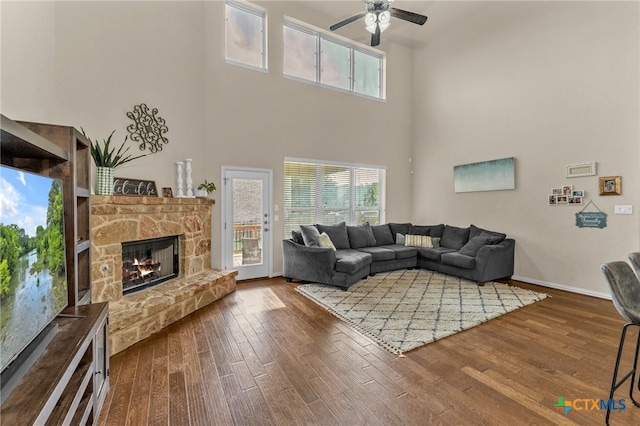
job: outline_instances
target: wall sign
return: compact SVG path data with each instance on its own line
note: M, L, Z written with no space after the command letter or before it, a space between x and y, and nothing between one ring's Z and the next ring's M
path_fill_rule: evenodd
M581 212L576 213L576 226L582 228L597 228L602 229L606 227L606 222L607 214L603 212L591 201L580 211ZM583 212L589 205L592 205L599 211L595 212Z
M114 195L137 196L152 196L157 197L158 195L155 182L153 181L115 177L114 180Z

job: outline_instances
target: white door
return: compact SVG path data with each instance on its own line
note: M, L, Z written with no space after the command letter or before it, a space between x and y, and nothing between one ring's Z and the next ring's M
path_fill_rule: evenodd
M271 276L272 267L271 262L271 199L271 170L223 167L223 179L224 187L222 205L223 214L222 221L223 236L222 241L222 250L225 269L234 269L238 270L237 280L265 277Z

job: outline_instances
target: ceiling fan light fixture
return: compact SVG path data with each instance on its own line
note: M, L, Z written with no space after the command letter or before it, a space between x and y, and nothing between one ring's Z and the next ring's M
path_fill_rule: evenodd
M374 25L376 24L377 18L375 14L371 12L369 12L365 15L364 20L366 28L367 27Z
M377 25L377 23L374 23L374 24L366 26L366 30L372 34L375 34Z
M383 22L379 23L380 31L382 32L386 30L390 25L390 23L381 23Z
M387 11L389 10L381 12L378 16L378 20L380 23L381 24L388 24L390 21L391 15L389 11Z

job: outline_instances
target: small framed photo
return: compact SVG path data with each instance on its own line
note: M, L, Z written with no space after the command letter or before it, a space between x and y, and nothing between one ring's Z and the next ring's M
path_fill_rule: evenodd
M173 198L172 188L168 187L163 187L162 189L162 193L164 198Z
M551 194L548 197L548 205L551 206L555 206L557 205L557 201L556 197L558 196Z
M552 194L555 195L563 195L563 191L562 188L553 188L552 190Z
M569 204L573 204L582 205L583 203L583 197L577 196L571 196L569 197L568 198L568 202Z
M565 166L565 174L567 178L579 177L584 176L596 176L596 162L588 162L586 163L573 164Z
M599 195L621 195L622 192L621 187L621 176L610 176L606 177L599 177Z
M568 199L569 197L565 195L559 195L561 196L556 196L556 203L559 204L566 204L568 203Z
M562 195L569 196L571 196L573 191L573 186L569 185L566 185L562 187Z
M584 190L573 190L572 195L574 197L584 197Z

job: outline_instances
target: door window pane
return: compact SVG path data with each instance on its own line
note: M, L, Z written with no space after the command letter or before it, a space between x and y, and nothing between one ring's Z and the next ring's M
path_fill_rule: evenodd
M258 264L262 264L262 228L263 217L262 207L263 203L262 184L261 180L247 179L232 179L233 211L233 228L234 266Z

